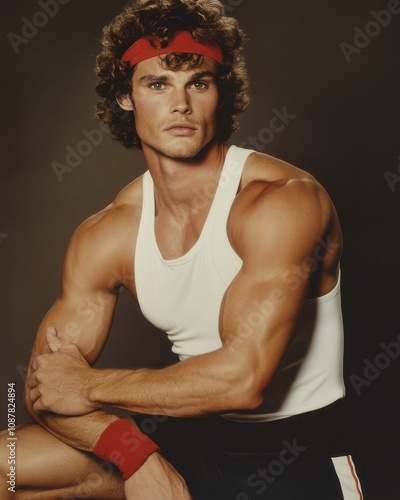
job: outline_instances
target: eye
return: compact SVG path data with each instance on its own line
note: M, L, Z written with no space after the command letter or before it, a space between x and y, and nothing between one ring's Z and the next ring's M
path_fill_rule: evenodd
M149 85L149 88L156 91L163 90L164 86L165 85L161 82L154 82Z
M208 84L202 81L197 81L199 82L193 82L193 87L197 90L204 90L208 88Z

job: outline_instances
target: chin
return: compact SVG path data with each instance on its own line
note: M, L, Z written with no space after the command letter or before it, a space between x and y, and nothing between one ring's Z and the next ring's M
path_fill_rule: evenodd
M198 156L202 149L203 148L171 148L171 150L165 154L171 158L178 159L190 159Z
M177 159L189 159L197 157L201 152L207 145L205 144L196 144L190 143L192 144L186 143L186 144L181 142L176 144L171 144L159 150L161 153L170 158Z

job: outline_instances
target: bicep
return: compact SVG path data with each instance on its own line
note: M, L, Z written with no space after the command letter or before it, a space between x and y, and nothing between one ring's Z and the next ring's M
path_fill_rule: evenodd
M119 285L111 270L115 268L116 257L104 237L104 230L89 222L85 223L75 231L65 255L62 273L62 287L60 295L43 319L36 336L32 359L41 354L49 352L46 340L46 329L51 326L56 329L59 337L75 344L90 364L93 364L102 351L110 329L116 302L117 296L112 290Z
M260 387L265 387L276 373L284 357L291 340L298 317L308 293L312 270L310 259L324 224L318 214L319 202L307 192L305 197L297 190L292 194L290 190L277 191L251 206L237 235L236 247L243 261L242 268L227 290L223 300L220 315L220 332L223 345L236 354L237 359L256 375ZM295 287L286 275L299 270L298 280Z
M59 297L43 319L38 330L35 341L32 358L44 353L50 352L46 340L46 329L51 326L55 328L60 338L75 344L90 364L94 363L103 349L109 333L116 302L116 296L108 291L101 291L74 296L63 296Z
M309 282L305 280L295 289L285 282L279 270L274 275L264 279L260 276L248 274L241 270L231 284L224 297L221 308L219 329L223 346L237 358L235 362L239 362L255 376L255 383L259 386L260 392L270 382L281 364L291 340L296 321L305 299Z

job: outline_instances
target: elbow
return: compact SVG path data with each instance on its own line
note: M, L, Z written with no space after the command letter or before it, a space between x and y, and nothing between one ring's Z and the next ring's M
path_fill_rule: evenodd
M264 368L252 357L248 356L244 356L240 353L232 360L232 354L228 347L228 355L225 363L220 363L219 367L221 378L224 382L221 387L220 397L223 395L221 402L223 401L221 410L226 412L245 411L250 411L258 409L264 403L265 395L266 381L267 377Z
M264 401L264 397L262 393L258 392L252 391L248 396L246 409L250 410L254 410L258 409L262 405Z
M236 397L232 401L232 408L237 411L255 410L261 406L264 400L263 395L257 391L253 389L249 390L244 390L239 393L241 394L236 394Z
M230 386L234 390L230 391L229 404L231 410L240 411L244 411L255 410L263 404L264 400L264 392L258 381L252 375L247 375L246 377L242 377L239 383L237 381Z

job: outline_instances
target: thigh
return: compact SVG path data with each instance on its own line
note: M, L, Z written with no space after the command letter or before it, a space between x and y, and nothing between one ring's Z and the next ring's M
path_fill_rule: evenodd
M104 499L108 500L125 498L123 491L123 482L119 474L115 472L113 466L107 462L102 462L91 454L77 450L67 445L36 424L29 424L16 429L16 484L18 493L13 498L33 500L37 498L43 500L48 499L89 498ZM7 446L2 446L1 458L2 470L7 462ZM1 438L8 442L6 436Z

